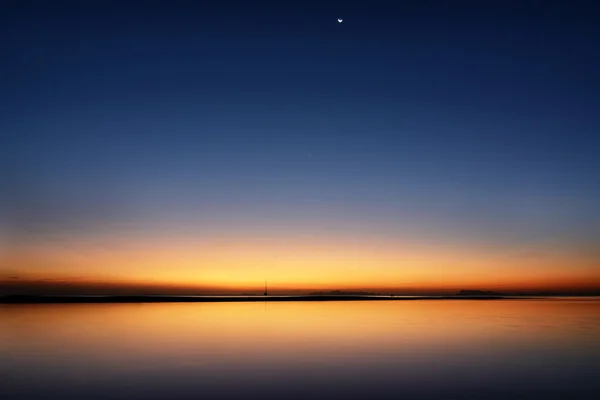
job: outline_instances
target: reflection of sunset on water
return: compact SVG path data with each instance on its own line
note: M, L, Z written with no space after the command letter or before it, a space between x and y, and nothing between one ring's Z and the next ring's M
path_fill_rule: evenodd
M600 367L596 343L600 330L597 299L549 299L545 300L454 301L444 300L386 302L382 301L347 302L219 303L28 305L0 305L0 353L4 361L0 370L20 377L19 381L0 383L0 387L26 392L18 382L32 382L40 387L69 384L80 390L107 383L118 392L123 379L139 383L135 388L136 393L189 390L195 393L227 393L232 390L257 390L256 384L276 389L283 382L310 390L313 384L332 392L363 383L376 385L369 390L420 391L452 389L480 380L503 386L502 380L542 382L553 369L561 367L564 373L545 384L559 388L577 374L581 383L589 386L585 371ZM422 386L425 379L430 386Z
M564 302L551 299L539 302L524 300L480 301L438 301L360 302L220 303L36 305L0 306L0 318L4 319L3 343L35 345L42 353L78 350L93 358L111 355L121 358L123 350L134 357L136 353L163 357L171 353L181 356L186 352L202 354L206 357L231 357L241 363L258 355L263 359L303 358L314 352L335 352L342 348L353 349L353 340L363 340L365 355L387 357L390 350L412 353L460 352L468 347L491 343L501 339L531 345L557 340L571 329L578 329L586 317L598 317L595 303L586 303L583 299ZM507 333L518 326L519 336L512 338ZM53 327L43 334L38 330L42 324ZM547 325L560 328L553 332ZM589 331L590 338L595 331Z

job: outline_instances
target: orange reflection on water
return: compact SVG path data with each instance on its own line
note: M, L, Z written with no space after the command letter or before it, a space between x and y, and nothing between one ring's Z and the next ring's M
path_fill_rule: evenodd
M116 363L126 355L130 361L169 360L176 363L222 363L267 360L271 362L308 362L316 354L336 363L343 359L356 357L369 358L387 357L391 353L425 357L429 354L459 354L479 345L519 343L523 345L539 345L545 341L555 341L576 331L583 338L593 334L600 335L598 320L598 304L581 301L566 302L553 300L535 301L508 300L504 301L431 301L357 302L221 303L36 305L0 306L0 315L3 328L0 332L0 349L3 353L72 356L84 355L88 359Z
M52 393L59 399L68 390L74 397L123 398L228 398L269 393L264 398L288 398L291 387L300 398L310 398L327 389L332 396L372 395L379 398L428 394L425 398L439 398L453 390L456 398L475 398L469 390L484 382L493 393L511 387L517 394L530 393L524 398L537 398L537 387L566 392L581 386L594 393L600 392L592 372L600 368L600 351L596 343L600 333L600 300L554 300L447 301L441 300L413 301L194 303L37 305L0 305L0 376L13 377L0 383L0 388L18 398L34 398L41 393Z

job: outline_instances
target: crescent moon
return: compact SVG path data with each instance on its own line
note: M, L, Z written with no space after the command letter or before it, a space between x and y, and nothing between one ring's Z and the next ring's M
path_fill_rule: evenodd
M341 18L339 18L337 19L338 23L342 23L343 21L343 19Z

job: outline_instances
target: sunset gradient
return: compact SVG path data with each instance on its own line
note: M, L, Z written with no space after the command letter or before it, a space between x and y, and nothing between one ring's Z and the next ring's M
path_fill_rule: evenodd
M403 294L438 294L470 289L515 293L599 294L600 290L600 101L597 14L563 5L545 6L543 13L520 6L477 4L440 9L410 3L370 10L345 4L311 7L241 5L236 7L165 4L141 10L129 4L64 8L14 4L0 16L3 58L0 73L10 81L0 95L0 293L262 294L266 278L270 294L307 293L322 290L358 290Z

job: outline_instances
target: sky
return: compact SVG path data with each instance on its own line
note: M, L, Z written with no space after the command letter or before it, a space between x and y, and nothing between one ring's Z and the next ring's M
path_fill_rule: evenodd
M216 293L261 292L266 278L273 293L336 289L365 289L393 293L438 293L469 289L515 291L600 292L600 5L581 1L458 1L384 2L166 2L5 2L0 8L0 77L0 292L105 292Z

